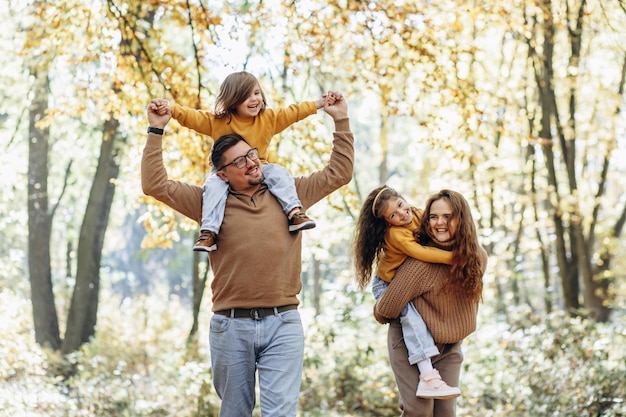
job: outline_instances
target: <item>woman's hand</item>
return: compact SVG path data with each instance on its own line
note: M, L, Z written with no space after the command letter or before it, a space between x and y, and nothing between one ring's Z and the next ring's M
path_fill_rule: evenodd
M377 322L378 322L381 324L387 324L392 320L381 315L380 314L378 311L378 301L377 301L374 306L373 310L374 316Z

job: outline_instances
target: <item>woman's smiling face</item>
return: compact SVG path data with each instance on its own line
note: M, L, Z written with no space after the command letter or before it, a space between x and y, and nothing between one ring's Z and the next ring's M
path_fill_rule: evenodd
M431 236L436 240L440 242L447 242L453 238L458 225L458 218L454 215L452 207L446 199L438 199L431 204L429 216L429 227Z

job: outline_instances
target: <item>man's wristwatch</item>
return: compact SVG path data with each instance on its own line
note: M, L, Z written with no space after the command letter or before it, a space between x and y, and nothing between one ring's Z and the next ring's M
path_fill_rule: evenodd
M164 131L163 129L152 127L148 127L147 132L148 133L154 133L159 135L163 135Z

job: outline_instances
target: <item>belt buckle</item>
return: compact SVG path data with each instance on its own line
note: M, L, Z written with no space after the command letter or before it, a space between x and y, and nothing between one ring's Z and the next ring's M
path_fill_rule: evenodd
M259 310L261 309L255 308L251 309L250 310L250 316L252 319L257 321L262 319L263 317L262 311Z

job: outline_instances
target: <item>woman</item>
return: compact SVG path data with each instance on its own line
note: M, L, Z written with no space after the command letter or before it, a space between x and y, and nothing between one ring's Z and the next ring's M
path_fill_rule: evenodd
M413 235L420 227L423 211L411 205L395 190L385 185L371 191L364 201L357 220L353 249L355 264L355 277L360 289L364 290L372 281L372 293L377 300L382 295L398 269L409 257L431 263L452 264L452 255L450 251L420 245ZM460 388L447 385L432 364L431 358L440 353L424 321L412 302L408 302L399 317L402 328L403 339L408 352L408 362L417 366L423 377L416 388L416 395L423 398L442 399L453 398L460 395Z
M417 235L419 243L452 251L452 265L432 264L408 258L398 270L390 285L376 304L374 312L376 319L382 323L390 323L388 334L388 347L391 364L400 394L400 405L403 417L454 417L456 413L456 399L436 400L415 397L415 388L421 380L418 368L409 364L400 324L397 318L407 302L412 300L426 323L441 353L432 358L433 365L438 369L442 379L452 386L458 386L462 358L461 341L475 330L478 306L482 292L482 279L487 263L487 253L478 243L477 234L468 203L461 194L448 190L443 190L428 199Z

